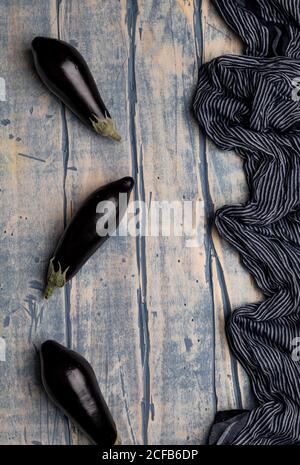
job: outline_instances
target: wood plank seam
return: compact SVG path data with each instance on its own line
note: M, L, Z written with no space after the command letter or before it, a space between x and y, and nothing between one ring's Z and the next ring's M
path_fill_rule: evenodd
M140 342L141 356L141 360L143 371L143 397L141 405L142 413L142 433L144 445L148 443L148 427L150 407L150 370L149 363L150 341L148 322L147 295L146 243L145 238L138 234L136 238L136 255L139 278L139 288L137 291L137 297L139 309ZM145 197L143 173L142 147L140 147L140 156L138 156L138 151L136 131L136 109L137 99L136 86L135 63L136 31L138 13L138 0L127 0L127 23L129 42L128 71L128 88L130 137L131 147L133 176L136 182L134 189L134 200L138 200L145 201Z

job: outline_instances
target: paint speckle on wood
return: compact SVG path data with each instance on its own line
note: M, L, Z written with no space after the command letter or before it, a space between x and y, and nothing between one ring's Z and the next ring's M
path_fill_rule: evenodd
M2 77L0 77L0 101L5 102L6 100L6 83L4 78Z

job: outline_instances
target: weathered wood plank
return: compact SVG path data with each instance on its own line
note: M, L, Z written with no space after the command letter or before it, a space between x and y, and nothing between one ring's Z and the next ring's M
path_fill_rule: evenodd
M148 237L142 243L144 274L142 297L150 345L144 365L146 370L149 363L150 389L145 393L146 407L152 414L145 418L148 423L147 440L154 444L192 444L203 442L215 410L213 316L210 280L207 264L208 247L190 248L186 246L185 237L171 237ZM192 2L176 1L165 2L140 0L137 5L139 10L133 12L135 59L136 96L134 128L136 142L135 151L138 181L138 197L146 201L147 206L155 201L203 200L202 174L199 165L200 152L199 131L190 114L190 103L197 77L195 25L195 8ZM204 230L204 218L200 227Z
M225 336L224 325L226 316L235 308L248 302L254 302L261 297L259 293L255 288L249 274L241 265L238 255L234 249L221 239L214 228L212 232L215 250L214 269L215 309L216 331L216 376L219 381L217 390L218 404L218 409L252 407L253 401L248 379L229 351ZM232 204L245 201L248 195L246 182L241 159L233 152L224 152L216 148L212 141L207 141L206 147L210 193L215 210L226 204ZM237 37L226 25L209 0L203 0L202 5L202 19L204 43L204 60L208 61L215 57L226 54L238 54L242 52L241 44Z
M141 418L142 378L140 357L139 324L137 296L138 281L135 239L129 237L118 237L110 239L73 280L68 290L69 310L70 315L69 342L73 348L86 356L93 365L103 392L118 426L123 443L141 443L142 422ZM59 37L74 44L86 58L101 92L103 98L110 111L123 138L120 144L103 138L86 129L73 115L66 111L65 118L66 155L68 159L68 166L74 168L66 171L66 209L68 218L86 196L99 186L122 177L132 174L129 127L128 74L129 41L127 31L125 2L118 2L90 0L86 2L77 0L70 2L62 2L59 13ZM75 433L72 436L72 443L83 443L84 439Z
M19 0L14 2L4 1L1 6L5 13L1 15L0 28L0 75L6 80L6 101L0 102L1 210L1 298L1 312L0 335L6 341L6 362L0 362L0 409L1 415L0 444L25 444L40 443L47 444L68 444L68 432L65 420L48 401L40 385L36 348L40 341L49 337L65 342L65 329L62 295L57 295L49 306L45 305L41 293L48 258L58 233L63 226L63 171L61 154L62 138L60 109L39 81L33 69L29 49L32 38L37 34L54 35L56 27L56 2Z

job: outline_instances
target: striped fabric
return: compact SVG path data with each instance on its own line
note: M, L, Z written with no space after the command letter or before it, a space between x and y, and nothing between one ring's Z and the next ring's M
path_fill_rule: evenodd
M297 96L297 77L300 84L300 0L213 0L215 5L228 24L236 31L246 44L246 55L240 56L229 55L216 59L201 67L194 103L194 111L200 125L217 146L225 150L234 150L242 157L250 194L248 202L242 205L225 206L216 212L215 223L220 234L239 251L242 261L265 296L265 300L257 304L249 304L234 311L227 325L227 332L230 348L245 368L251 379L259 406L250 412L238 411L218 414L209 439L210 444L250 444L254 445L300 444L300 364L292 355L294 338L300 337L300 106Z

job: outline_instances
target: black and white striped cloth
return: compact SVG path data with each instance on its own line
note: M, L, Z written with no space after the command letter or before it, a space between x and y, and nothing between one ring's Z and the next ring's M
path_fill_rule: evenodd
M251 411L218 412L209 439L210 444L251 444L260 445L283 444L300 444L300 363L292 354L300 334L300 106L297 88L300 84L300 0L213 0L215 5L228 24L238 33L246 45L246 55L240 56L229 55L215 59L200 68L199 80L194 101L194 111L200 125L217 146L225 150L235 150L243 159L250 194L248 202L242 205L225 206L216 212L215 222L219 233L239 251L243 263L250 272L265 296L265 300L257 304L249 304L234 311L227 325L227 334L231 349L249 374L259 406Z

